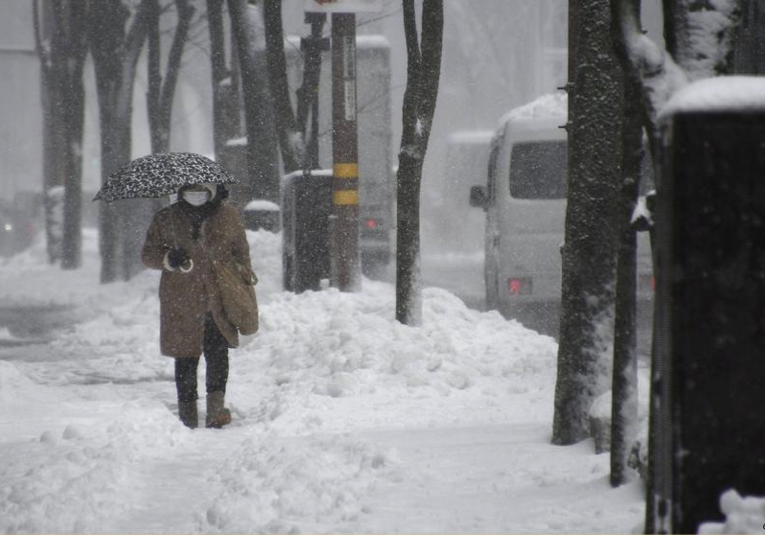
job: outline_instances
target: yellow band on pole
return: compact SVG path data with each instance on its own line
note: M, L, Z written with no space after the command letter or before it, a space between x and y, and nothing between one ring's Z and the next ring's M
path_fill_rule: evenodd
M343 178L347 179L354 178L358 178L358 163L337 163L333 165L333 176L336 178Z
M333 192L333 205L358 205L359 201L358 190L339 190Z

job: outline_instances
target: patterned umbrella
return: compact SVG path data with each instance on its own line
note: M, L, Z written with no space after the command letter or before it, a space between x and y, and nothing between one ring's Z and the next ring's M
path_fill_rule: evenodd
M217 163L204 156L194 153L176 152L174 153L158 153L132 160L111 175L94 199L109 202L122 199L139 198L157 198L175 193L183 186L205 183L228 184L239 182Z

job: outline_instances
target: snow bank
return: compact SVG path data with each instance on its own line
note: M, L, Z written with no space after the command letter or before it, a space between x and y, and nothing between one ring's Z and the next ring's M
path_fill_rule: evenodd
M307 443L266 437L248 439L231 455L223 469L208 482L208 490L214 498L211 504L200 516L199 531L205 533L300 533L300 523L309 522L329 530L337 524L358 521L364 510L363 497L368 495L381 478L390 479L396 471L390 454L342 437L309 437ZM310 456L305 455L306 448L316 453Z
M38 247L3 264L1 296L14 296L20 305L40 299L87 313L48 343L0 349L0 408L0 532L202 533L305 532L397 532L617 531L631 528L642 516L642 498L637 485L611 491L606 476L608 457L594 455L589 441L568 449L549 445L557 346L553 341L495 313L471 310L449 292L432 288L423 290L423 326L409 328L394 321L394 286L365 280L361 293L343 293L333 289L296 295L281 291L281 236L262 231L248 232L261 311L261 330L232 352L227 398L235 419L226 430L188 430L177 421L172 359L159 356L157 271L146 271L128 283L98 285L97 236L86 233L83 269L68 273L33 260L45 251ZM200 393L204 396L204 365L199 374Z
M110 532L110 518L123 514L128 505L124 497L125 489L130 487L133 474L133 464L143 458L174 447L191 436L190 431L176 424L176 418L166 410L152 403L138 402L109 406L93 402L91 408L95 414L108 414L113 420L105 429L97 417L82 423L71 423L62 430L46 430L38 438L16 446L3 448L5 463L12 469L3 473L4 484L0 485L0 531L4 533L81 533ZM39 416L27 404L3 404L0 418L6 422L8 410L25 419ZM49 408L52 414L63 417L67 412Z
M2 287L0 287L0 301L5 306L38 306L42 305L66 307L71 309L80 308L77 312L96 311L108 309L115 304L125 295L130 295L136 283L117 282L105 287L99 284L100 263L98 249L98 235L95 228L83 228L83 268L76 270L62 270L57 266L48 265L45 238L43 233L38 234L30 248L12 257L0 261L0 269L2 273Z
M262 307L261 330L254 341L243 349L239 365L249 374L266 375L280 392L258 408L261 414L284 432L298 433L320 429L338 431L362 427L394 427L416 423L425 425L465 417L475 396L483 397L488 383L501 379L508 390L524 393L548 387L547 380L555 365L556 346L554 341L506 320L496 313L482 313L468 309L460 300L445 291L431 288L424 291L424 322L422 328L410 328L393 320L394 294L390 285L365 281L362 294L346 294L333 289L296 295L288 293L274 295L269 303ZM399 412L386 410L386 405L407 399L425 401L422 413L414 409L402 423ZM501 419L506 409L497 401L496 410L473 416L485 421ZM448 415L437 407L443 397L456 397Z

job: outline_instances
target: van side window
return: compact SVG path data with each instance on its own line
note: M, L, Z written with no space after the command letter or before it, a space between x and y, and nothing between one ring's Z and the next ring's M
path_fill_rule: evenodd
M565 140L546 140L544 141L521 142L514 145L511 152L509 184L511 197L518 199L565 199L567 192L567 145Z

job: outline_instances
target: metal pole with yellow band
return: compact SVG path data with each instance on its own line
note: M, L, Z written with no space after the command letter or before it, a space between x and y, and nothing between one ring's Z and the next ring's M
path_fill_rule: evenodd
M333 178L332 215L330 227L331 284L343 291L359 291L361 286L361 277L359 253L359 199L356 85L356 64L355 15L351 13L333 13L332 18L332 100L333 122Z

